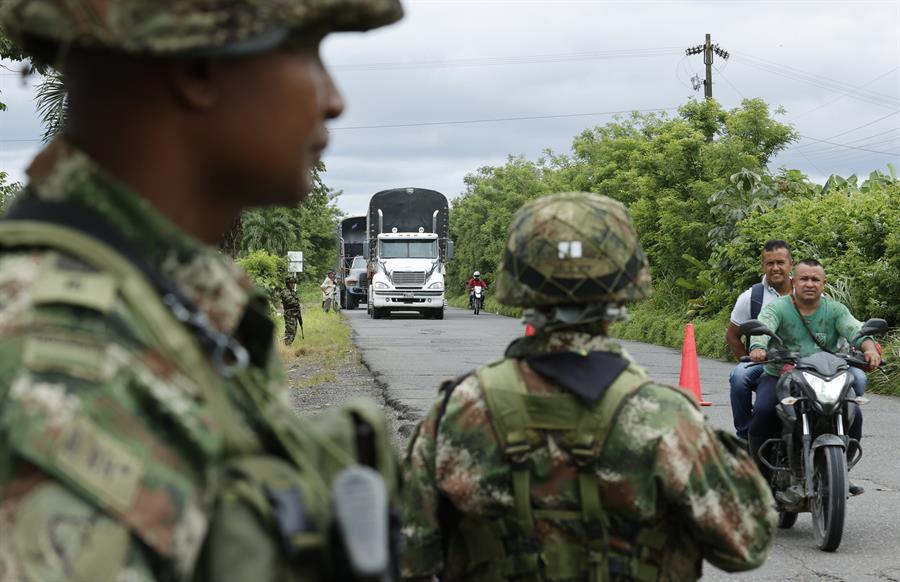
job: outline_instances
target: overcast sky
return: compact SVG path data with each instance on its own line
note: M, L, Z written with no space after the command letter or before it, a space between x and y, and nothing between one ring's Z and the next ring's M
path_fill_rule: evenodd
M729 109L739 105L741 99L758 97L787 112L777 119L793 124L805 138L774 160L770 168L798 168L819 182L832 173L866 175L875 168L886 172L888 162L900 166L900 1L648 1L406 0L406 17L398 24L369 33L329 35L322 53L347 101L346 113L332 124L332 138L325 156L327 184L343 192L338 205L349 214L364 214L369 197L380 189L411 186L437 189L452 198L464 191L463 177L483 166L503 164L509 154L535 160L545 148L568 153L573 138L586 128L611 121L613 112L674 108L703 93L692 90L691 77L704 75L703 56L685 56L684 49L703 43L705 32L731 56L727 61L715 57L713 96ZM39 146L40 129L31 100L33 89L12 73L0 69L0 98L10 109L0 114L0 167L14 180L24 179L24 168Z

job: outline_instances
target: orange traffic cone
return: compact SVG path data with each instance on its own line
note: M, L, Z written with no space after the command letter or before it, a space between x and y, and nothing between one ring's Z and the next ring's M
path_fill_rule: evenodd
M536 333L536 328L531 324L526 322L525 327L525 336L534 336Z
M685 330L685 334L682 355L681 371L680 376L679 385L683 388L692 392L698 402L702 406L711 406L711 402L703 400L701 389L695 340L694 327L692 323L687 323Z

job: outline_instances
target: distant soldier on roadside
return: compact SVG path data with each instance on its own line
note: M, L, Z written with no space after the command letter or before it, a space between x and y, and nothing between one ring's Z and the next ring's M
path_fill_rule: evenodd
M401 573L406 579L426 581L437 575L443 581L508 581L693 580L700 577L703 558L726 571L750 570L763 563L772 538L775 518L772 496L740 440L710 427L690 393L653 382L608 335L609 323L624 317L624 305L651 292L648 265L626 210L620 203L595 194L571 193L542 197L522 207L514 217L495 287L498 302L525 309L525 320L537 327L537 335L517 339L507 349L505 357L442 387L440 397L415 432L404 463L406 495L403 531L406 546Z
M246 208L271 205L291 207L303 201L311 189L311 172L327 143L326 122L342 114L343 100L319 57L320 40L331 31L372 29L396 21L403 13L397 0L1 0L0 29L30 57L63 73L68 111L62 132L35 158L28 171L29 182L0 224L0 578L4 582L149 582L153 581L236 582L354 580L361 571L389 577L388 546L365 521L388 518L386 496L396 489L385 424L374 402L339 410L327 427L295 414L286 398L286 384L265 294L215 245ZM354 559L363 536L370 562Z
M303 323L301 305L296 293L296 279L292 276L288 276L285 281L285 285L280 292L280 297L282 304L285 329L284 341L285 345L291 345L294 341L298 324L302 332Z

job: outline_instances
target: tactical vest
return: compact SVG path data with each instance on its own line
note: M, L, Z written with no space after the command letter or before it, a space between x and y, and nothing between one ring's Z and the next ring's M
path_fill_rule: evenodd
M569 393L529 394L515 359L505 359L477 370L477 375L484 392L494 430L511 469L514 506L512 513L498 518L466 514L461 517L458 532L468 558L466 579L475 582L566 580L589 580L593 582L612 580L656 581L660 574L652 558L666 545L667 531L662 524L638 526L606 511L600 499L597 467L608 435L622 403L649 381L640 369L631 364L609 387L597 406L590 408L581 399ZM536 450L547 445L547 432L552 432L556 444L568 453L578 469L579 510L550 510L533 507L529 456ZM536 535L536 521L549 522L570 533L574 524L582 533L551 543L542 543Z
M267 572L245 572L200 566L194 579L235 580L354 580L347 552L335 513L341 509L334 501L335 481L346 469L369 465L375 472L390 505L396 500L398 484L396 464L383 414L374 403L361 400L311 419L298 418L288 407L277 402L266 384L267 374L258 366L236 367L224 375L184 319L171 309L139 265L104 241L86 233L86 229L38 220L0 220L0 248L47 248L49 253L64 253L87 263L111 281L117 295L127 306L151 346L172 360L202 393L198 409L204 409L217 420L224 436L224 451L208 451L207 461L214 467L209 481L217 483L212 521L204 551L207 564L248 562L247 547L235 547L233 534L251 521L258 520L274 543L276 556ZM257 435L246 422L244 409L237 407L235 400L252 409L254 417L262 419L264 435ZM160 559L162 579L182 579L186 573ZM83 273L57 271L46 276L78 279ZM383 538L387 539L388 506L375 525L384 527ZM67 305L66 292L55 293L54 303ZM5 398L9 386L0 386L0 405ZM65 472L55 476L68 483ZM84 309L84 302L72 305ZM351 491L358 481L347 485Z

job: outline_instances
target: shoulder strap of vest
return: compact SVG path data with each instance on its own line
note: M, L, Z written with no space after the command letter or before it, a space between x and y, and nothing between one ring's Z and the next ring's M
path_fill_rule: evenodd
M141 319L154 344L166 350L167 355L175 359L182 371L195 382L215 416L223 420L222 426L228 447L233 450L256 450L259 442L227 400L218 376L199 347L195 336L190 333L183 323L174 321L175 315L164 305L155 289L149 285L145 276L127 259L107 244L72 227L52 224L44 220L0 220L0 247L42 247L56 249L72 255L114 278L123 299Z
M113 249L144 277L176 318L195 335L203 348L209 355L220 374L228 378L235 370L245 368L250 358L247 350L233 338L212 328L205 315L173 284L145 259L121 233L118 229L96 212L81 204L65 201L47 201L34 198L25 198L17 202L4 217L5 221L47 223L72 229L98 241Z
M764 284L760 282L755 284L751 287L750 308L750 319L756 319L761 311L765 289Z

